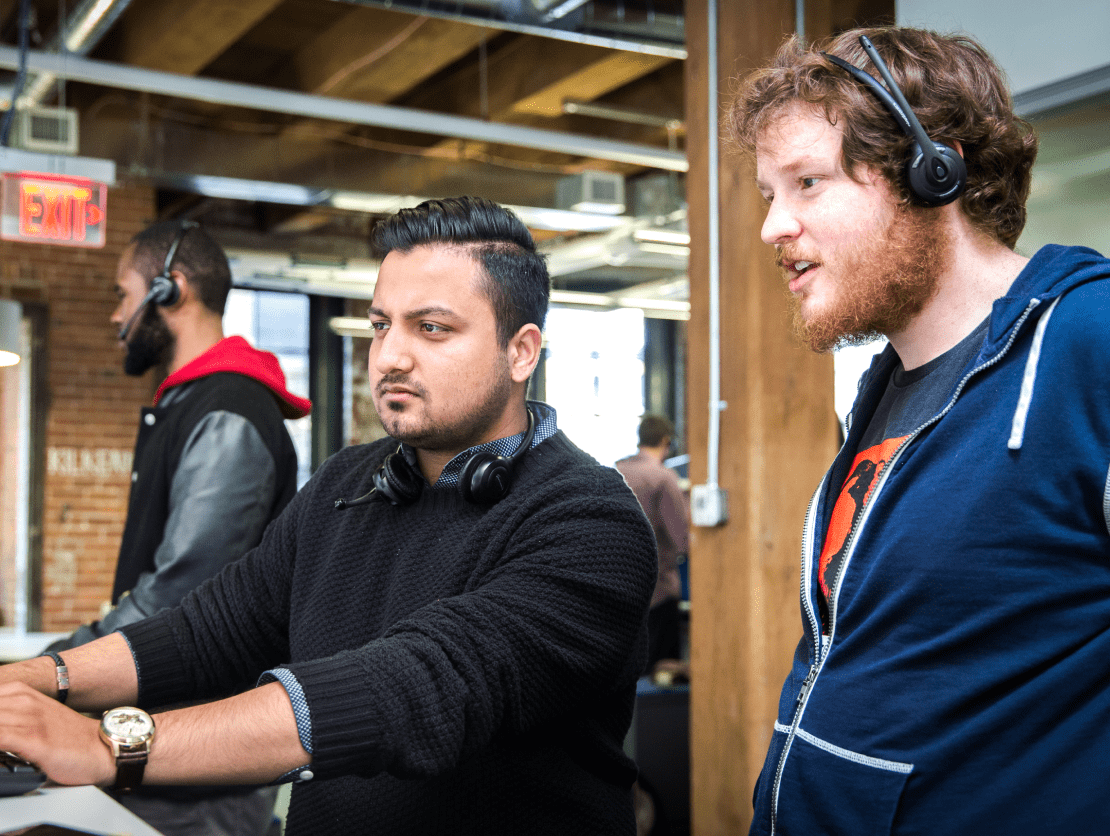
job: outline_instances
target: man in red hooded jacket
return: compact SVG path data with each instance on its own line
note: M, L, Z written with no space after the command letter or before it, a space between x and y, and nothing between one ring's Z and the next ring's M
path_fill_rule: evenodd
M221 317L232 282L227 257L219 245L197 224L187 221L158 223L138 234L121 256L114 285L119 303L110 320L119 328L126 374L139 376L154 368L167 374L149 407L143 407L134 456L131 492L112 596L112 609L99 621L79 627L71 636L50 646L55 652L86 643L180 602L183 596L256 545L267 525L296 494L297 457L283 419L307 416L311 403L290 393L275 355L253 349L242 337L224 337ZM273 792L231 788L143 789L119 800L164 833L262 834L272 821Z

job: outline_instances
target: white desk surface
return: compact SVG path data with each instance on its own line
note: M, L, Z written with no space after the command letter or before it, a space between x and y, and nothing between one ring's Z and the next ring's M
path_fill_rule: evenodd
M90 786L44 788L26 795L0 799L0 836L9 831L44 824L59 825L106 836L161 836L161 834L96 787Z
M69 633L29 633L16 631L11 628L0 628L0 663L19 661L39 655L49 644L58 639L69 635Z

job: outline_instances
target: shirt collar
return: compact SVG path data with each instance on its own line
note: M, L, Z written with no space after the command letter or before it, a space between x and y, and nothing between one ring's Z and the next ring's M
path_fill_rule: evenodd
M435 489L457 486L462 467L477 452L488 451L500 456L509 457L516 451L524 437L524 433L519 433L512 436L498 439L466 449L458 454L445 465L435 485ZM528 401L529 406L535 414L536 420L535 432L529 449L534 448L557 432L556 410L548 404L538 401ZM401 443L400 450L403 457L419 473L415 450L405 443Z

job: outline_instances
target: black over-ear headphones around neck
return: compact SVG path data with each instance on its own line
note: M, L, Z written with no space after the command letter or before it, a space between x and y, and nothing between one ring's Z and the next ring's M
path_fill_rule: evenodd
M161 272L151 280L150 288L132 315L119 333L119 340L124 341L136 321L148 304L153 303L164 308L176 304L180 297L180 289L171 277L172 263L181 244L188 231L199 226L196 221L184 220L181 224L167 252Z
M515 467L531 447L535 433L536 419L532 406L527 406L528 427L517 449L509 456L502 456L487 450L477 451L465 462L459 476L458 489L462 497L470 503L492 505L505 497L509 492ZM378 496L394 505L412 504L420 495L424 484L423 477L405 459L399 446L397 450L388 456L372 477L373 487L366 495L352 500L338 499L333 505L339 510L368 503Z
M966 185L967 174L964 160L953 148L931 140L914 114L888 68L868 38L862 34L858 41L883 78L889 90L871 76L839 57L826 53L821 53L849 73L868 88L890 112L899 126L915 143L906 167L908 187L915 201L926 206L937 207L953 202L962 194Z

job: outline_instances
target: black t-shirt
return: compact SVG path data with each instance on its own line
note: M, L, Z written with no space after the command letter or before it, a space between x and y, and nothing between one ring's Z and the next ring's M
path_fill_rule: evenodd
M864 432L860 446L834 506L819 563L818 578L822 594L819 599L823 628L827 632L829 628L828 596L835 586L852 531L886 465L908 436L939 413L948 402L961 372L978 351L986 334L988 321L984 320L975 330L950 350L920 367L907 371L899 364L892 373L883 396Z

